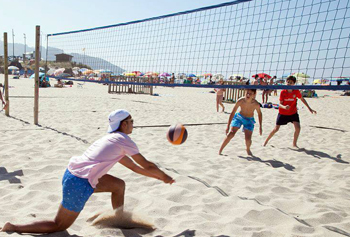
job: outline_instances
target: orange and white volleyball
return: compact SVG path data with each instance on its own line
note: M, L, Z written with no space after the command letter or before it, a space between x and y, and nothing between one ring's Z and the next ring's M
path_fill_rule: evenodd
M188 134L186 128L181 124L177 124L170 127L167 133L167 138L170 143L174 145L179 145L185 142L187 138Z

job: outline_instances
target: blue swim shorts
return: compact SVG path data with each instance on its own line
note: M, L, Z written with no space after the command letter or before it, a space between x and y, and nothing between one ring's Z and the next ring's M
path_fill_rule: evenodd
M250 130L248 131L252 131L254 130L254 126L255 122L254 117L245 117L240 114L241 113L236 113L233 118L231 123L231 127L236 127L240 128L243 124L243 129Z
M88 180L83 178L77 177L70 173L71 172L67 169L64 174L62 182L63 190L63 199L61 203L62 206L70 211L79 212L84 208L85 204L94 191Z

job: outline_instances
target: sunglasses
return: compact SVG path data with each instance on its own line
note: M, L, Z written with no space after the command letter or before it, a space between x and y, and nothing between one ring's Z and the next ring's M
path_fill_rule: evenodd
M132 123L135 121L132 119L128 119L124 121L130 121Z

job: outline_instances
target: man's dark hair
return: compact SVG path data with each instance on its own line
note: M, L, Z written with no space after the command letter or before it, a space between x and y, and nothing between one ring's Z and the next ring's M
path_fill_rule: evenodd
M255 95L256 93L256 89L246 89L252 91Z
M257 73L255 76L255 79L258 79L259 77L259 75Z
M116 132L120 132L121 127L122 123L131 118L131 115L128 116L128 117L121 121L117 130L114 131Z
M292 76L289 76L286 80L286 81L290 81L289 80L294 82L295 85L296 81L296 77Z

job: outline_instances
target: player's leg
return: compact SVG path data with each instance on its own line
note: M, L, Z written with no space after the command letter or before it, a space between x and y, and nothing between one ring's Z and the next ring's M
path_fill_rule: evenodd
M244 129L245 137L246 146L246 150L248 155L252 155L252 153L250 149L250 148L252 144L252 137L253 131L247 130L249 129Z
M262 95L262 104L266 103L265 102L265 90L263 90Z
M222 102L223 100L223 95L221 95L219 99L219 103L222 108L222 111L223 113L225 108Z
M264 143L264 146L266 146L270 139L279 131L280 125L276 125L273 130L272 130L267 138Z
M220 96L216 95L216 104L217 112L219 112L219 97Z
M111 194L111 200L113 209L115 209L123 206L124 204L125 187L125 183L123 180L107 174L105 175L104 175L100 178L98 183L94 192L110 192Z
M2 229L0 227L0 230L4 232L8 231L22 233L49 233L61 231L65 230L71 226L74 222L80 213L81 212L77 212L71 211L65 208L61 205L60 206L58 212L54 220L51 220L39 221L28 224L22 225L18 225L12 224L8 222L4 225Z
M301 130L301 127L299 122L293 122L294 127L295 129L293 141L293 147L294 147L298 148L297 143L298 138Z
M227 135L220 148L219 153L220 154L221 154L223 150L226 146L231 140L235 135L236 133L239 129L239 127L231 127L231 130Z

